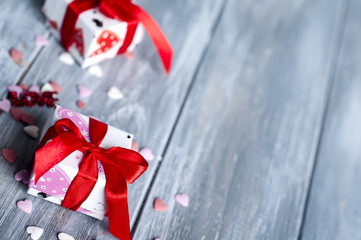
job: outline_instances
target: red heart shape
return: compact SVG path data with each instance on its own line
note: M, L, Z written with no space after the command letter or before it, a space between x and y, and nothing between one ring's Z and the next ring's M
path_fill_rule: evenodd
M1 151L1 152L3 156L8 162L13 163L17 155L17 154L16 150L12 149L7 149L3 148Z
M159 211L167 211L168 209L168 205L165 203L164 203L162 199L158 198L156 198L153 205L154 210Z
M21 116L20 121L28 125L35 125L35 121L32 115L30 114L23 113Z
M10 108L10 113L14 120L18 121L22 118L21 117L24 113L21 109L13 108L11 110Z

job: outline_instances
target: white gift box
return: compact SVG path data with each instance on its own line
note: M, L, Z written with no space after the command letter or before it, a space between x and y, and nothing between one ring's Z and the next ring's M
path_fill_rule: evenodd
M29 183L28 194L43 198L46 200L60 205L65 196L68 188L78 172L79 168L79 164L82 158L83 153L79 151L74 151L62 161L56 165L41 177L37 183L34 182L34 176L32 176ZM98 162L98 180L89 196L77 211L81 212L98 219L102 220L107 212L106 205L105 187L106 179L104 174L104 170L99 160ZM45 126L42 135L43 138L48 128L55 124L58 120L66 118L70 119L81 131L82 134L87 141L90 141L89 126L89 117L72 111L57 105L54 110L54 114L50 117ZM133 138L133 135L108 125L108 129L106 134L100 145L100 147L107 149L115 146L130 149Z
M98 7L97 7L81 13L76 23L74 34L75 41L73 42L68 50L83 68L96 64L104 60L112 58L116 56L118 51L122 45L127 32L127 22L125 22L109 18L99 11ZM46 0L43 9L51 28L51 31L56 38L60 39L60 31L68 5L74 0ZM143 39L144 33L143 27L139 23L132 42L126 51L130 52L133 51L136 45Z

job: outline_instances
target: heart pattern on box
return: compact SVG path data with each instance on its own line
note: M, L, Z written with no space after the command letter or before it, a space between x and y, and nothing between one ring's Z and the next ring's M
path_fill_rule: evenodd
M101 46L100 47L92 53L89 56L89 58L106 52L113 48L115 46L120 42L120 38L113 32L108 30L104 30L99 36L97 40L97 44Z

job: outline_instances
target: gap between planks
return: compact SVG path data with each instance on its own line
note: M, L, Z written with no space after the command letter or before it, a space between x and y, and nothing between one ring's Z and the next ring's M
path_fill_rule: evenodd
M331 55L329 66L329 70L327 74L327 79L328 79L323 102L321 106L320 114L319 119L320 123L320 130L315 133L315 142L312 144L313 148L311 156L313 159L311 168L311 172L307 189L307 193L304 202L302 214L300 227L299 229L298 240L302 240L302 234L304 229L307 210L313 181L321 144L328 110L329 110L329 106L331 95L335 80L336 67L338 63L340 53L345 31L345 27L349 11L350 1L351 0L347 0L341 4L338 16L338 20L336 22L335 33L332 40L334 42L334 46Z
M170 143L172 139L177 125L183 112L185 104L191 92L194 85L196 79L203 63L206 55L209 49L211 43L224 12L226 6L229 0L224 0L217 17L212 28L211 28L209 40L205 48L204 49L199 62L198 63L194 73L191 81L188 87L185 95L183 99L177 115L163 150L161 153L161 156L164 156L168 149ZM155 171L153 173L150 177L148 188L143 198L140 208L132 225L131 233L132 239L136 231L145 206L145 204L148 200L150 192L153 187L155 179L163 162L163 158L162 161L158 161L156 167Z

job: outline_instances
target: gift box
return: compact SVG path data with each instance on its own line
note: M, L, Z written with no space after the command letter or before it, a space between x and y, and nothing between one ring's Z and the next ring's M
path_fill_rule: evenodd
M52 115L47 122L42 133L42 140L35 154L34 170L29 184L28 193L33 195L101 220L105 216L109 216L110 232L122 239L130 239L129 224L129 219L126 195L127 191L127 183L131 183L145 171L148 165L144 159L139 153L129 150L133 139L133 135L103 123L94 119L59 106L56 106Z
M153 18L142 9L128 0L117 1L113 0L46 0L43 9L54 36L58 38L64 46L84 68L89 66L114 57L122 53L133 51L136 45L143 39L144 31L143 25L154 43L157 49L167 73L169 72L172 59L173 51L167 39Z
M79 16L75 26L75 30L73 33L73 41L68 50L80 64L84 68L102 61L116 56L124 41L127 31L127 27L128 23L124 21L120 21L109 18L100 12L98 6L81 13ZM46 0L43 7L43 11L47 18L52 34L58 39L60 39L60 31L68 5L73 1L71 0ZM136 45L142 40L144 33L143 27L140 25L137 29L130 45L127 49L128 52L133 51Z

